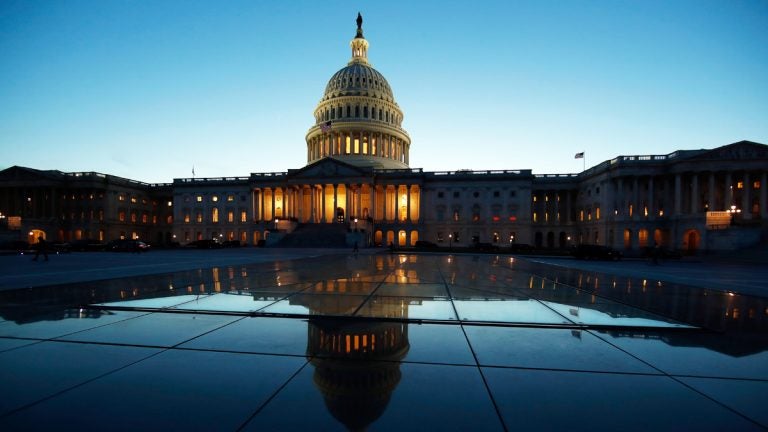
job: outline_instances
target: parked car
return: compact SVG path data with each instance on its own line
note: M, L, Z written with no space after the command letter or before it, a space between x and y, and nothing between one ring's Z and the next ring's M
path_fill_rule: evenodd
M109 243L106 249L113 252L147 252L150 250L150 246L142 241L136 240L116 240Z
M620 260L622 256L621 252L607 246L586 244L581 244L574 246L571 252L572 256L577 259L589 259L612 260Z
M195 247L201 249L214 249L223 248L222 243L214 239L208 240L199 240L191 242L187 246L191 247Z
M103 251L106 249L106 245L96 240L86 239L82 239L80 240L75 240L69 243L71 251L85 252L96 251Z

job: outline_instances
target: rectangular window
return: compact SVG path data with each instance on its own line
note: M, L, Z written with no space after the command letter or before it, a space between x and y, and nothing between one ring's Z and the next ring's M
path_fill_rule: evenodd
M121 201L125 201L125 195L123 194L119 194L118 196L118 200Z
M247 212L243 210L240 214L240 222L247 222Z
M227 197L227 201L229 202L233 202L234 200L234 195L228 195Z
M132 196L130 200L131 203L137 203L137 198L134 196Z
M196 195L196 200L197 202L201 202L203 201L203 197L199 195L197 197Z
M131 212L130 218L132 223L136 223L137 219L137 214L135 212Z
M184 223L190 223L190 215L188 212L184 214Z
M203 221L202 212L198 211L196 214L196 222L198 223L202 223Z
M760 181L754 181L753 184L753 188L756 189L760 189L761 185Z
M148 216L145 212L145 214L142 214L142 223L145 223L145 225L148 221Z
M234 212L232 211L228 211L228 221L229 223L233 223L234 221Z
M118 220L121 222L125 222L125 213L124 211L120 211L118 214Z

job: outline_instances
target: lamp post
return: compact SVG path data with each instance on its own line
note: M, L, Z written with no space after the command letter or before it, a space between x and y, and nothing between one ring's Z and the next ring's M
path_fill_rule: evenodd
M452 234L449 234L449 251L452 247Z
M731 224L733 225L734 223L736 214L737 214L741 213L741 209L737 209L736 205L731 205L730 208L725 211L730 214L731 218Z
M275 231L278 231L278 228L279 218L275 218Z
M357 232L357 227L358 219L356 218L354 218L354 231Z

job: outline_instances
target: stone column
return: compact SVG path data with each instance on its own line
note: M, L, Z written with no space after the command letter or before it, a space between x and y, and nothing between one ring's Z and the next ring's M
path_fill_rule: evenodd
M362 216L362 184L358 184L360 185L357 185L356 196L356 202L355 207L356 205L355 213L356 217L361 218ZM370 143L369 141L369 145L370 147ZM369 140L370 142L370 137Z
M259 202L260 200L259 211L258 220L263 221L264 221L264 208L265 204L264 193L265 188L260 188L259 193Z
M633 179L633 202L632 206L633 208L633 212L632 219L636 219L637 217L638 212L639 184L638 178L636 175Z
M333 220L332 222L336 223L336 213L338 206L338 195L337 184L332 184L333 190Z
M276 207L277 207L276 203L277 193L278 188L273 188L272 191L272 217L273 219L277 218L276 211Z
M708 211L716 211L715 196L715 173L710 171L708 181Z
M648 200L647 204L649 219L655 219L656 215L656 209L654 203L654 180L653 176L650 176L648 182Z
M321 221L324 222L328 223L327 212L325 200L326 195L325 191L327 186L326 184L322 184L321 187L321 194L320 198L321 208L321 212L322 216Z
M761 175L760 185L759 202L760 215L762 219L768 218L768 206L766 202L768 199L768 174L764 171Z
M310 185L310 204L309 215L311 224L316 222L315 218L316 210L315 212L316 204L316 186L313 184Z
M742 201L741 205L742 209L742 219L752 219L751 206L751 197L750 188L751 190L750 177L749 172L745 171L743 178L743 186Z
M369 186L370 193L371 209L369 209L369 216L375 223L376 217L376 210L377 206L376 191L375 184L371 183Z
M410 191L411 185L409 184L407 185L406 186L406 223L410 222L411 220L410 205Z
M693 174L691 182L692 182L691 202L690 213L693 215L697 214L699 209L699 195L698 178L698 174Z
M725 192L724 209L730 209L731 205L733 205L733 195L732 180L732 176L731 172L727 172L725 179Z
M681 185L682 180L681 178L681 174L677 173L674 178L674 212L673 216L678 217L681 215L682 209L681 202L682 204L681 198L682 200Z

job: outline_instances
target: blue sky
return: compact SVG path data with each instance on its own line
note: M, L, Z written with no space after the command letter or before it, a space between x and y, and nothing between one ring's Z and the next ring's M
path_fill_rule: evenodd
M63 1L39 2L3 0L0 9L0 168L16 165L67 171L97 171L149 182L166 182L190 175L193 164L198 177L237 176L302 167L306 162L305 134L313 121L312 113L330 77L349 60L357 11L362 11L371 64L386 76L405 115L403 126L412 137L411 166L433 171L463 169L531 169L536 173L580 172L583 163L572 156L584 150L588 167L621 154L666 154L678 149L710 148L746 139L768 144L768 1L517 1L485 2L422 1L410 2L136 1Z

